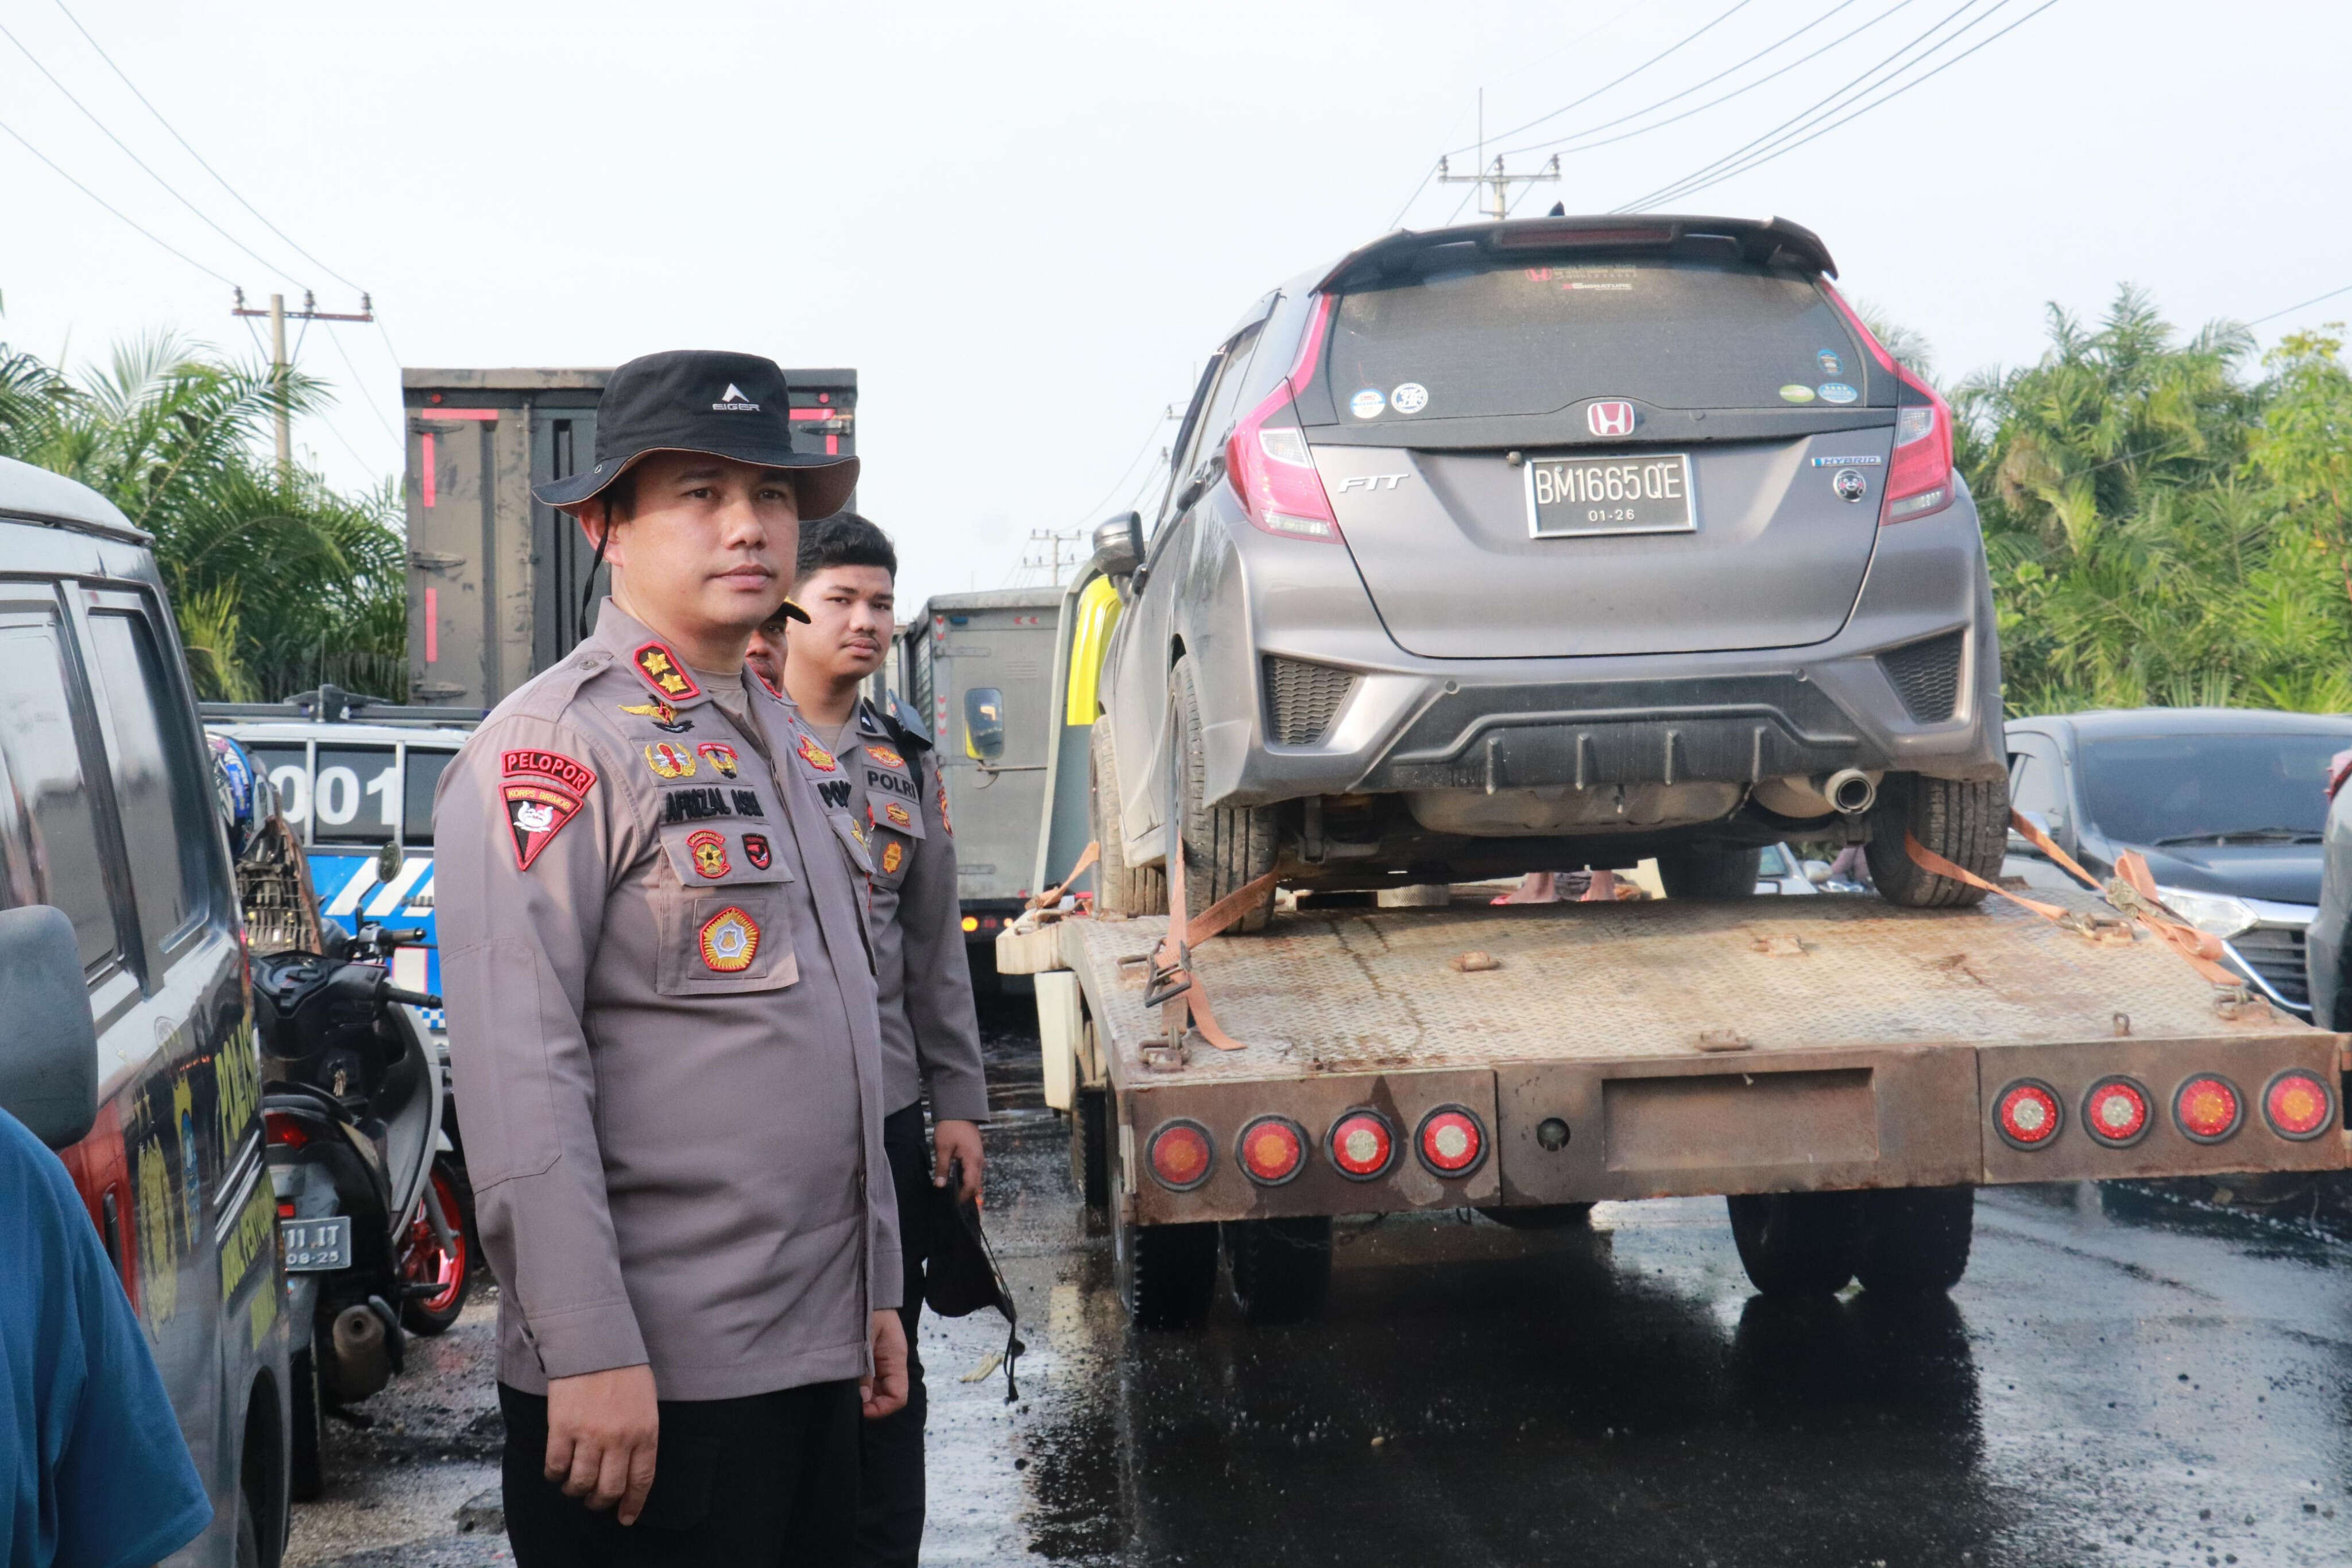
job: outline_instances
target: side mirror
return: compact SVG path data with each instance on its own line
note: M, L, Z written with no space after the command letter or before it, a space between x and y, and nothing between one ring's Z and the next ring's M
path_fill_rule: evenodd
M374 858L378 883L388 883L394 880L404 867L405 856L402 846L396 841L387 841L380 849Z
M1807 859L1801 864L1802 874L1811 885L1819 886L1830 881L1832 871L1831 862L1816 859Z
M69 917L54 906L34 905L0 912L0 1017L8 1019L9 1045L0 1055L0 1103L52 1149L68 1148L88 1134L98 1113L98 1044L78 945Z
M1102 576L1114 579L1130 576L1141 563L1144 552L1140 513L1131 511L1099 524L1093 532L1094 552L1091 568Z
M966 755L985 764L993 762L1003 755L1006 734L1003 697L999 688L981 687L969 689L965 695Z

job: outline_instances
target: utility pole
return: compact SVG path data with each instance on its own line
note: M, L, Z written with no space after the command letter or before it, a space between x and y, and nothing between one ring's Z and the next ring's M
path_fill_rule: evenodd
M373 319L371 295L362 292L361 310L357 313L335 313L318 311L312 292L305 289L302 310L289 312L285 308L283 294L272 293L267 310L248 308L241 287L234 290L233 318L268 318L271 325L271 363L274 382L281 396L275 415L276 462L281 478L291 473L290 413L282 399L289 363L284 325L289 319L336 322L373 323Z
M1029 537L1031 542L1049 546L1050 559L1040 559L1036 556L1025 557L1022 562L1024 568L1049 571L1049 582L1058 586L1063 581L1064 545L1075 545L1084 536L1084 530L1076 529L1064 532L1047 529L1032 529ZM1068 559L1070 564L1076 565L1078 558L1075 549Z
M1509 207L1509 188L1513 183L1557 183L1560 177L1559 155L1555 153L1541 169L1533 173L1507 173L1503 155L1498 153L1490 166L1482 166L1481 172L1459 176L1451 173L1447 160L1442 157L1437 180L1441 183L1479 183L1486 186L1487 215L1497 222L1507 218Z

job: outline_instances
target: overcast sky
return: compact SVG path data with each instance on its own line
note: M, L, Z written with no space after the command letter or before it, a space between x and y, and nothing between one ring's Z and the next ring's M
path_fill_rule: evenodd
M1671 205L1675 211L1790 216L1824 235L1850 291L1926 337L1945 376L2039 354L2046 300L2094 316L2126 279L2145 286L2176 323L2260 317L2352 281L2344 62L2352 57L2352 5L2263 0L2231 7L2154 0L1560 0L1551 4L1048 5L345 5L66 0L130 78L240 193L324 266L302 261L189 159L49 0L0 0L0 24L181 193L283 273L239 251L138 169L5 39L0 39L0 122L186 256L258 297L310 285L328 310L357 305L326 267L372 291L385 328L312 327L299 361L341 393L332 413L298 427L297 444L340 484L399 470L397 366L595 365L667 347L728 347L861 371L862 505L900 541L903 598L1012 581L1032 529L1080 528L1126 505L1173 427L1159 419L1230 322L1263 290L1388 228L1444 223L1466 189L1415 185L1442 151L1475 164L1480 88L1490 152L1634 115L1604 137L1701 109L1663 130L1571 154L1521 210L1600 211L1642 196L1769 133L1948 17L1928 69L2030 14L2018 29L1853 123ZM132 334L173 329L253 354L225 284L133 232L0 134L0 341L79 361ZM2261 337L2352 315L2351 292L2262 326ZM1819 56L1712 109L1699 106L1819 48ZM1496 136L1591 94L1538 131Z

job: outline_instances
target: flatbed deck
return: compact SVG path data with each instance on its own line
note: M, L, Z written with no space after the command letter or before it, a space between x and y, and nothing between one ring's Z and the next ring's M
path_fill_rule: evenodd
M1978 909L1901 911L1872 896L1825 895L1706 903L1676 901L1281 913L1265 933L1204 943L1192 966L1224 1030L1245 1049L1168 1051L1160 1009L1143 1007L1145 963L1166 921L1073 919L1061 925L1061 961L1076 974L1091 1022L1080 1078L1108 1087L1113 1145L1139 1223L1460 1206L1545 1205L1627 1197L2342 1167L2348 1158L2340 1107L2345 1039L2219 991L2146 930L2112 925L2091 936L1995 899ZM1348 1179L1329 1160L1328 1130L1353 1107L1378 1109L1408 1151L1421 1122L1447 1106L1472 1113L1492 1141L1474 1169L1445 1175L1404 1151L1380 1180ZM1197 1123L1216 1150L1208 1179L1183 1192L1137 1176L1136 1153L1171 1117ZM1242 1128L1266 1114L1287 1118L1318 1147L1306 1170L1278 1186L1251 1181L1233 1155ZM2336 1097L2318 1136L2284 1137L2264 1115L2264 1088L2285 1071L2310 1072ZM2228 1136L2198 1142L2179 1125L2171 1102L2183 1083L2205 1074L2228 1082L2242 1113ZM2084 1123L2088 1092L2118 1074L2142 1089L2149 1114L2130 1141L2095 1139ZM2042 1084L2061 1111L2057 1133L2026 1146L2004 1137L1993 1113L2019 1081ZM2081 914L2113 915L2095 898L2057 896ZM1472 952L1495 959L1494 968L1456 967Z

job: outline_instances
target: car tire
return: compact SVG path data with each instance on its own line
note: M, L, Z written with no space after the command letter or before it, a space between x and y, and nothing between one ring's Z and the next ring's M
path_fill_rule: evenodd
M1762 850L1759 847L1741 850L1697 848L1662 852L1655 859L1662 887L1669 899L1723 900L1753 896L1760 872Z
M324 1492L321 1439L320 1391L312 1349L307 1346L289 1356L289 1495L293 1500L307 1502L318 1500Z
M2006 849L2009 810L2007 780L1961 781L1889 773L1868 816L1869 837L1864 852L1879 895L1897 906L1916 908L1973 906L1987 895L1982 888L1928 871L1911 859L1905 843L1906 831L1925 847L1990 882L1998 878Z
M1069 1159L1072 1182L1085 1208L1101 1214L1109 1203L1108 1145L1108 1090L1080 1086L1074 1091L1070 1132Z
M1114 1161L1111 1171L1114 1280L1120 1301L1133 1328L1149 1332L1196 1328L1205 1320L1214 1293L1219 1262L1219 1227L1213 1222L1144 1226L1134 1222L1123 1167Z
M1164 871L1158 867L1131 867L1125 859L1118 788L1108 716L1105 715L1095 721L1089 737L1089 803L1091 830L1098 849L1096 909L1098 914L1125 916L1165 914L1166 910Z
M1308 1322L1319 1318L1327 1302L1332 1266L1332 1225L1328 1215L1226 1222L1219 1226L1233 1299L1249 1323L1261 1326Z
M1190 655L1178 659L1171 676L1171 707L1176 727L1177 755L1171 758L1177 785L1184 854L1188 915L1196 915L1273 869L1276 852L1276 810L1271 807L1213 807L1204 805L1205 760L1196 682ZM1271 886L1254 906L1226 927L1229 933L1246 934L1264 930L1271 917L1275 894Z
M1863 1194L1861 1249L1855 1271L1865 1290L1887 1293L1941 1294L1956 1286L1966 1272L1972 1244L1974 1188L1965 1187L1880 1190Z
M1727 1199L1735 1241L1743 1267L1758 1291L1769 1296L1815 1296L1834 1294L1853 1280L1861 1249L1860 1206L1855 1193L1836 1192L1731 1195Z

